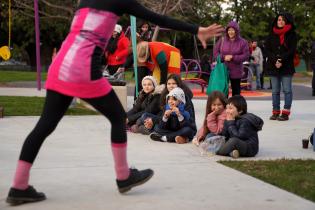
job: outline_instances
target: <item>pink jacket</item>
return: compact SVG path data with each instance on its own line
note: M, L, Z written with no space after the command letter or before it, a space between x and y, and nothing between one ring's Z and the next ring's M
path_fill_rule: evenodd
M214 113L209 113L207 116L207 128L209 129L210 133L216 134L220 134L222 131L224 122L226 118L226 111L224 110L221 114L217 115L213 114ZM204 126L203 126L198 130L197 135L197 137L199 137L203 135L204 130Z

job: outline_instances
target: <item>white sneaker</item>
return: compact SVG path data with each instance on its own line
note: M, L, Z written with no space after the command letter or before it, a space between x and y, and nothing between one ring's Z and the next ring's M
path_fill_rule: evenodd
M233 150L230 154L231 157L235 159L239 158L240 155L238 150Z

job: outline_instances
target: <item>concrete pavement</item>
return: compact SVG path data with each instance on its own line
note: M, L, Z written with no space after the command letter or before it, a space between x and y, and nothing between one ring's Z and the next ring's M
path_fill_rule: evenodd
M85 209L176 209L245 209L296 209L311 210L315 209L315 203L311 202L285 191L217 163L217 159L231 159L227 157L209 157L201 156L198 148L191 144L181 145L149 141L148 136L137 134L128 133L128 152L130 164L140 169L150 167L155 170L155 176L146 184L134 189L125 195L121 195L117 192L114 180L114 173L109 140L110 134L110 125L106 119L101 116L66 116L61 122L54 133L48 137L41 150L32 170L30 183L47 195L48 201L14 207L14 209L32 210L41 209ZM261 116L265 122L263 129L259 134L260 140L260 151L257 157L250 159L305 158L315 159L315 152L310 148L306 150L301 147L301 139L307 137L314 127L315 112L314 111L315 101L307 100L294 101L291 118L288 122L269 121L271 101L252 101L248 101L249 111ZM4 201L10 185L21 146L26 136L34 126L39 117L7 117L0 120L0 210L12 209ZM194 100L197 123L200 127L203 118L206 100ZM128 96L128 106L131 107L133 98ZM26 93L30 95L39 94L35 91Z

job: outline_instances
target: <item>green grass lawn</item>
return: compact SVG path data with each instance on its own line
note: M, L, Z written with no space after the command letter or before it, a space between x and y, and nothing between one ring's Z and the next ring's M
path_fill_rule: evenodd
M19 81L36 81L37 73L35 72L17 71L0 71L0 83L14 82ZM44 72L40 74L42 75L41 76L42 80L46 80L47 75L48 74Z
M244 173L252 176L278 187L298 195L314 202L315 202L315 160L292 160L280 159L282 160L268 161L218 161L222 164L240 171Z
M40 115L42 111L45 98L41 97L34 97L14 96L0 96L0 106L4 107L4 116L36 116ZM66 115L95 115L99 113L91 110L90 110L79 104L78 104L73 108L68 109Z

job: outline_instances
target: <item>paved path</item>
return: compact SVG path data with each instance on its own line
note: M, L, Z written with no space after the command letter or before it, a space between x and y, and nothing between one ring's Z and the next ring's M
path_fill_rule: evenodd
M13 209L33 210L40 209L52 210L59 209L94 210L113 209L173 209L177 208L182 210L199 209L229 209L233 210L244 209L266 209L277 210L281 209L314 210L315 204L302 198L217 163L218 159L232 160L226 157L205 157L200 155L198 148L191 144L180 145L150 141L147 136L128 133L129 143L129 148L128 152L130 164L140 168L152 167L155 171L155 176L145 185L134 189L126 195L122 196L117 192L114 180L114 173L109 141L110 125L102 116L66 116L61 122L54 133L47 139L34 165L30 183L46 193L48 197L47 201L34 204L24 205ZM263 131L259 133L260 141L260 151L257 157L251 159L304 158L315 159L315 152L310 148L306 150L301 148L301 139L307 136L314 127L315 112L314 111L315 101L305 100L296 100L293 105L291 121L283 122L268 121L271 105L270 101L248 101L249 111L257 114L265 120ZM3 202L11 182L19 152L24 139L36 123L39 117L7 117L0 120L0 210L12 209ZM196 111L197 123L200 127L204 112L206 100L193 100ZM132 105L132 97L128 97L128 107ZM32 93L28 91L24 94L31 95L36 95L38 91ZM24 93L20 89L20 94Z

